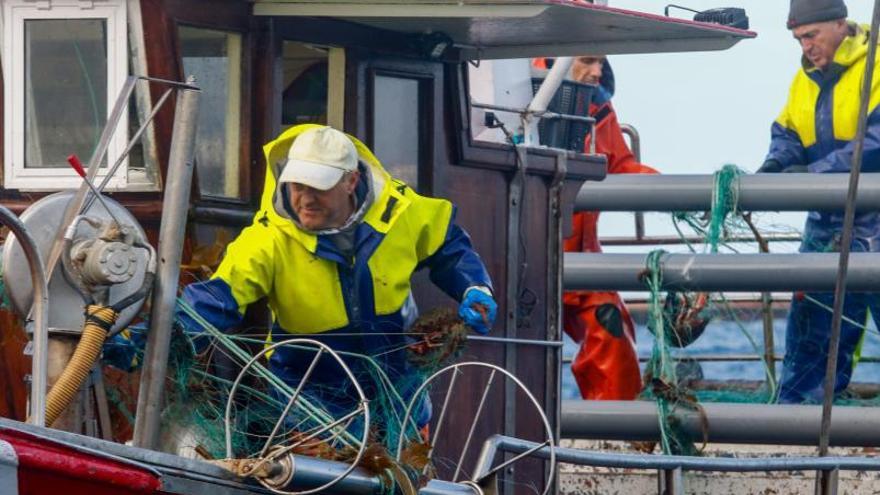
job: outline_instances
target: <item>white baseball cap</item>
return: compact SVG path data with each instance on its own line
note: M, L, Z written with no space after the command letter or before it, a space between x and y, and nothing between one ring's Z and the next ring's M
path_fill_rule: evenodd
M358 170L358 155L355 147L351 140L343 133L330 127L321 127L305 131L296 138L290 148L287 161L278 180L282 183L291 182L305 185L320 190L328 190L335 186L346 172Z

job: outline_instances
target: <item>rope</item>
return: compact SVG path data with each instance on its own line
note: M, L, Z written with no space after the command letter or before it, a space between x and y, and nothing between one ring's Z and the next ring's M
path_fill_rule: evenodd
M717 253L719 242L724 234L724 224L729 214L735 214L737 210L739 191L739 178L744 172L734 165L726 164L718 171L714 173L714 181L712 195L712 202L707 240L709 244L711 253Z

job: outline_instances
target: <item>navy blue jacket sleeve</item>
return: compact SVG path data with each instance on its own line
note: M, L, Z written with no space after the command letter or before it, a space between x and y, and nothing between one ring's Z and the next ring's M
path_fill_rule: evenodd
M806 164L806 153L800 138L794 130L786 128L778 122L774 122L771 127L771 139L770 148L765 160L775 160L784 168L793 165L802 165Z
M431 281L448 295L458 301L461 300L466 289L473 286L484 286L492 289L492 283L484 264L480 257L473 248L469 236L466 231L454 223L454 212L447 230L444 243L435 253L421 262L416 269L429 268Z
M218 277L209 281L190 284L184 288L182 297L185 303L189 304L198 315L220 331L224 331L241 324L243 317L239 311L238 306L227 283ZM178 308L176 319L183 327L184 331L193 339L199 352L205 347L208 341L202 342L197 337L204 332L204 328L184 311Z

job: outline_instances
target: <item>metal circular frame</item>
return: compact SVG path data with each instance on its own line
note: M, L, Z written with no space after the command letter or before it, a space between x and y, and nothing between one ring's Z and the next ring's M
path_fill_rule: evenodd
M451 371L454 373L438 421L437 434L444 417L450 394L454 386L459 368L470 367L484 368L494 370L484 390L484 401L495 372L499 372L515 383L531 402L541 418L544 425L547 436L545 443L549 449L549 461L551 465L548 476L545 489L542 495L547 495L551 488L555 472L556 462L554 436L549 420L536 399L530 391L516 376L502 368L492 364L480 362L463 362L447 366L439 370L426 379L422 385L415 391L407 406L401 425L401 431L405 431L406 423L409 419L416 401L432 382L444 374ZM456 474L462 462L475 426L481 412L482 402L471 426L471 432L462 452L462 456L456 469ZM399 437L396 453L396 460L400 462L403 449L404 434ZM473 487L482 479L483 473L475 473L482 477L463 483ZM428 455L430 461L434 446L432 441ZM512 463L524 456L521 456L508 462ZM496 471L497 467L489 470L489 473ZM434 436L435 441L439 436Z
M333 486L353 471L361 460L366 449L370 427L370 418L369 403L362 388L350 369L336 352L324 343L311 339L289 339L271 345L263 349L247 362L238 375L230 390L224 418L225 424L226 456L232 459L231 426L232 401L239 385L246 373L261 357L279 347L298 345L313 345L317 355L310 368L303 377L297 390L291 398L297 397L297 392L307 380L311 370L322 353L326 352L336 360L354 386L360 400L360 407L363 411L364 425L360 447L355 458L344 472L332 480L318 487L301 491L285 491L270 486L258 477L257 480L261 485L275 493L283 495L307 495L325 490ZM277 450L264 458L266 460L287 454L288 449L284 448ZM276 429L295 401L291 400L276 425Z

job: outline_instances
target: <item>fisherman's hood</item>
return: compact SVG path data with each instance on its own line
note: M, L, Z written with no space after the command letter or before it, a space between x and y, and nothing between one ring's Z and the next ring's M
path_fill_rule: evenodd
M847 21L851 34L843 40L835 53L834 58L827 71L829 73L841 73L867 56L870 26L866 24L860 25L852 21ZM804 56L802 56L802 67L808 74L819 70Z
M282 198L281 187L276 180L286 162L289 149L295 139L304 131L322 126L315 124L305 124L292 127L284 132L276 139L263 146L267 169L261 201L261 206L255 217L254 222L269 223L287 234L300 239L306 246L314 244L313 240L309 241L305 238L312 238L316 235L333 233L347 228L350 224L361 220L373 203L373 199L381 195L386 184L390 182L390 177L378 160L364 144L352 136L348 135L357 149L362 175L361 182L367 185L366 191L361 189L358 200L358 207L344 227L320 232L309 232L299 226L297 220L286 211Z
M603 68L598 87L592 98L592 102L597 105L601 105L610 101L614 94L615 90L615 80L613 70L607 57L606 57L603 64Z

